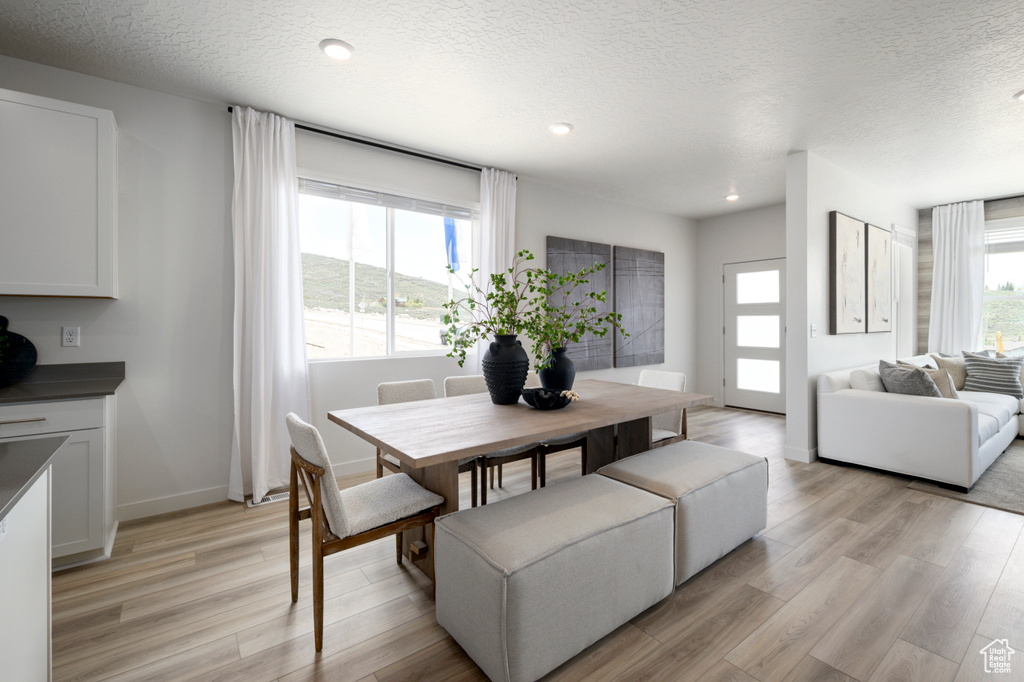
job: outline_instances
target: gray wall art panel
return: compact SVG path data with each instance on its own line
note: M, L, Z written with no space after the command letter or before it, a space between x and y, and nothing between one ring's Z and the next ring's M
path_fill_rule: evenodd
M605 302L596 304L598 311L604 313L612 311L612 290L611 245L549 236L547 240L547 269L562 275L588 268L598 263L604 263L607 267L588 278L590 283L577 288L570 298L571 303L578 301L591 292L609 292ZM612 335L616 332L612 329L601 339L589 333L584 336L580 343L568 345L567 353L579 371L612 368Z
M664 280L665 268L664 253L616 246L614 250L615 310L622 315L622 324L629 337L624 339L618 334L615 339L615 367L625 367L664 363L664 333Z

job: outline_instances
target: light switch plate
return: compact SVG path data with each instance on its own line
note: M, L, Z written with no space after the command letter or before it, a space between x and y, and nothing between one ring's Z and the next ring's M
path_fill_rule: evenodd
M0 543L3 543L4 539L5 539L8 532L8 524L9 520L6 516L4 519L0 520Z

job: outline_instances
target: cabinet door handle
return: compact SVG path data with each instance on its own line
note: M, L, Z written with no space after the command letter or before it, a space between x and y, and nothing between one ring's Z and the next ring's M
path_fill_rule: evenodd
M46 421L46 417L36 417L32 418L17 419L13 420L0 421L0 425L7 425L25 423L41 422Z

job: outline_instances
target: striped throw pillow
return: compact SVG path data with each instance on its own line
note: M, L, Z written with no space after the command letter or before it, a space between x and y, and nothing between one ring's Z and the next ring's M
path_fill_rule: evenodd
M967 377L963 390L1006 394L1020 399L1024 398L1024 389L1021 382L1021 374L1024 357L1004 358L992 358L963 351Z

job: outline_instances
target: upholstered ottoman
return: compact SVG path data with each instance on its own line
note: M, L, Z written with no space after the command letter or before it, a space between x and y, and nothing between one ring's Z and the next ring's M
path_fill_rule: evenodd
M768 467L765 458L696 441L683 441L621 460L601 468L597 473L672 500L675 504L675 584L679 585L765 528L767 521L767 501Z
M670 501L605 477L589 475L476 508L466 509L441 518L435 522L436 618L491 680L515 682L536 680L671 593L673 589L673 507Z

